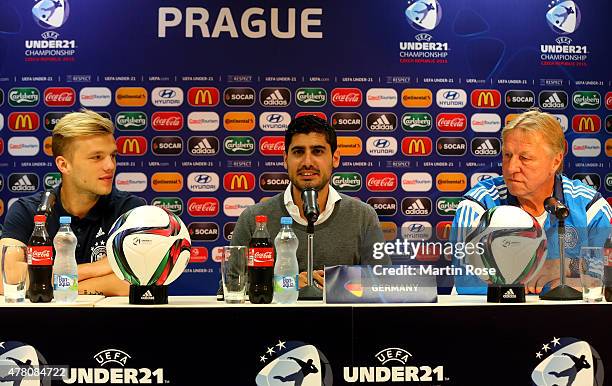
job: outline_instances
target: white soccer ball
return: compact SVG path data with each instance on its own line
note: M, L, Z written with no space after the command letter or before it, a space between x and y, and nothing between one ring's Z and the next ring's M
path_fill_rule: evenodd
M133 209L120 216L112 226L106 246L109 262L115 274L120 278L134 285L168 285L180 276L190 259L191 241L187 228L178 216L162 208L154 206L142 206Z
M547 244L546 234L536 219L519 207L505 205L492 208L483 213L475 222L465 241L479 246L475 252L466 256L466 262L476 268L495 268L495 275L480 275L481 279L493 284L523 284L535 277L543 265L546 258Z

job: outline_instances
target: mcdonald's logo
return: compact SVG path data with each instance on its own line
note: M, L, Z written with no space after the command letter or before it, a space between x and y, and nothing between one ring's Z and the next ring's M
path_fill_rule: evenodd
M427 137L405 137L402 141L402 153L407 156L422 156L431 155L433 146L431 139Z
M229 192L249 192L253 191L255 187L256 181L255 175L249 172L235 173L230 172L225 174L223 179L224 189Z
M8 126L11 131L34 131L38 129L40 124L40 120L38 114L34 112L14 112L9 114L8 121Z
M472 106L476 108L498 108L501 104L501 94L498 90L490 89L478 89L472 91L470 98Z
M147 149L147 141L144 137L140 136L132 137L122 136L117 138L116 142L119 155L136 156L140 156L146 153Z
M188 102L190 106L197 107L207 106L209 107L218 106L220 99L220 93L218 89L213 87L193 87L188 90Z
M148 94L146 89L142 87L121 87L116 90L115 95L115 101L118 106L127 107L141 107L146 105L148 98Z
M596 133L600 131L601 127L601 118L597 115L575 115L572 119L572 128L574 132L579 133Z
M437 240L441 241L442 240L448 240L450 235L450 231L452 226L452 221L441 221L436 224L436 236Z

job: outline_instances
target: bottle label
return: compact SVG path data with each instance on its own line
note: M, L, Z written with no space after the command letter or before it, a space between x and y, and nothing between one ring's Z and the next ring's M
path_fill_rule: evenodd
M249 248L248 262L248 266L253 267L274 267L274 252L273 248Z
M290 291L298 291L298 275L292 276L274 275L274 292L279 293Z
M53 274L54 282L54 290L59 291L57 290L78 291L78 279L77 275L66 274L58 275Z
M46 266L53 265L53 246L27 246L27 260L29 265Z

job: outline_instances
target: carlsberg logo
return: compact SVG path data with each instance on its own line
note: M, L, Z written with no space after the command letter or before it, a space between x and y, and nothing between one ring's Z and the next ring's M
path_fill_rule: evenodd
M338 189L353 190L358 190L361 186L361 179L359 175L355 173L339 173L332 176L332 185Z
M576 106L583 107L587 106L591 107L591 106L595 107L600 105L600 96L594 93L578 93L573 96L573 101Z
M126 113L117 115L117 125L124 128L133 128L146 126L146 117L142 114L124 114Z

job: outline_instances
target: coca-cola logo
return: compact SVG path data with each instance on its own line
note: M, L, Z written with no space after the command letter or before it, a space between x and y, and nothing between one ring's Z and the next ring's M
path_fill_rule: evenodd
M448 132L459 132L464 131L467 127L467 119L465 114L459 113L440 113L436 118L436 123L438 130Z
M254 261L257 262L266 262L273 258L273 251L269 250L264 252L260 251L255 251L252 255Z
M184 124L184 120L183 115L179 112L154 112L151 118L151 125L154 130L163 131L177 131L182 129Z
M333 106L338 107L358 107L362 104L363 96L361 90L357 88L334 88L331 93L331 102Z
M75 105L76 93L74 89L69 87L50 87L45 90L44 95L44 101L47 106L63 106L67 107Z
M188 211L189 215L196 217L211 217L215 216L219 214L220 205L218 200L213 197L193 197L188 200Z
M188 230L190 237L192 241L216 241L219 236L219 228L218 224L210 222L193 222L188 225Z
M262 155L268 156L272 156L283 155L285 151L285 145L283 136L265 136L260 139L259 146L259 150Z
M395 191L398 185L398 179L396 174L389 172L375 172L369 173L366 177L366 186L369 191L387 191L385 192Z

